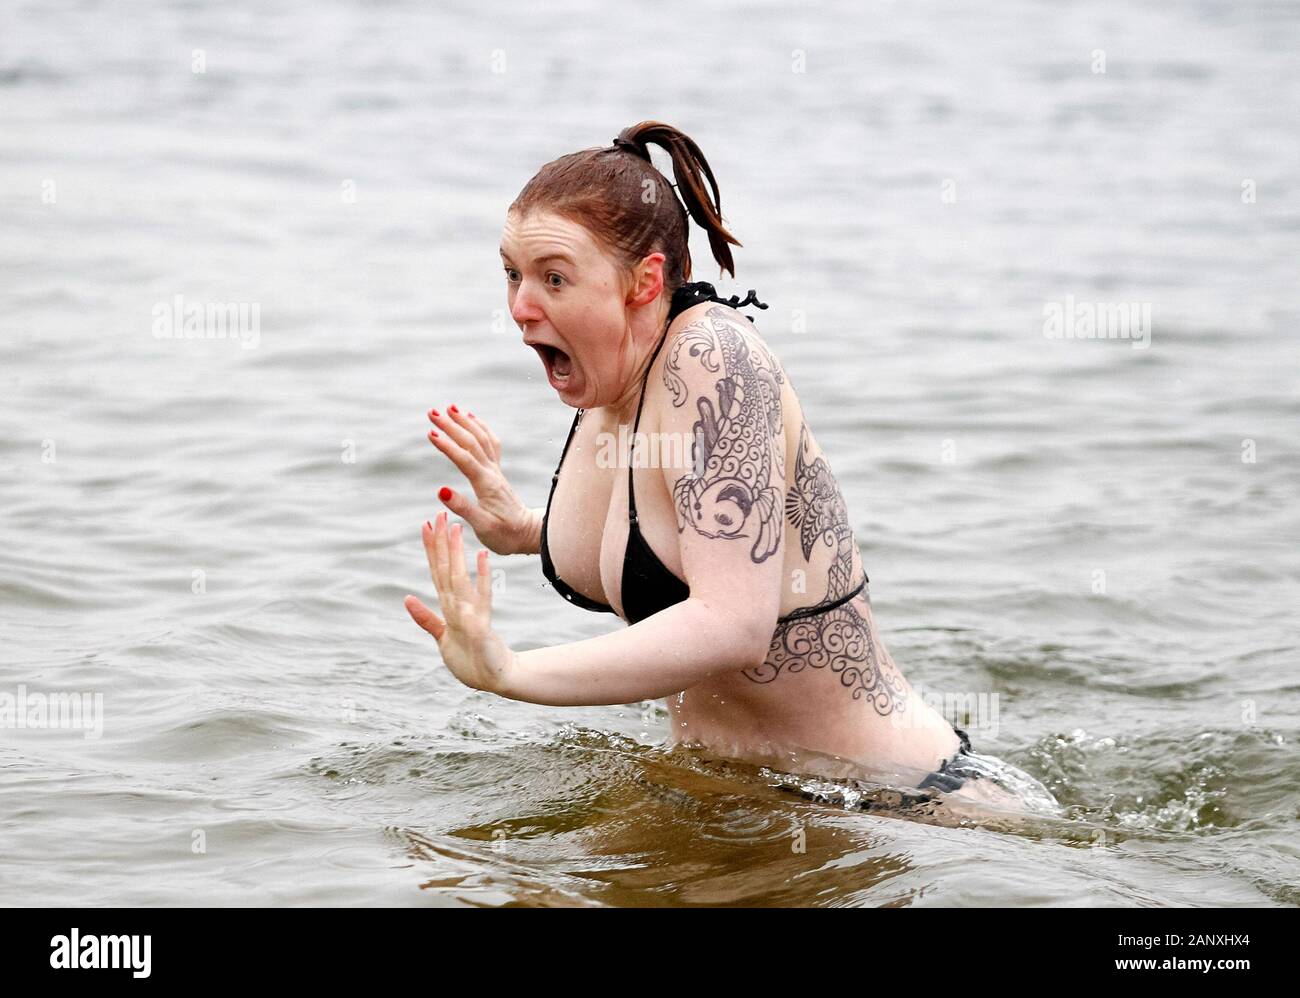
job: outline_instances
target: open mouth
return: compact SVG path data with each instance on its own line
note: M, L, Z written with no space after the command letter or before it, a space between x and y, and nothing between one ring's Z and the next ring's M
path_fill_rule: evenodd
M549 381L553 387L560 388L566 386L572 374L572 361L567 353L553 346L542 344L534 344L534 348L541 358L545 367Z

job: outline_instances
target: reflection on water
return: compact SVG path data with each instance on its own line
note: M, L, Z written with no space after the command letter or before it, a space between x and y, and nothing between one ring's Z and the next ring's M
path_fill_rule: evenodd
M1178 835L1154 828L1125 828L1115 815L1089 815L1083 807L1067 818L970 809L963 815L948 812L936 800L908 803L897 791L785 774L676 747L667 751L616 736L574 728L543 750L563 755L566 772L594 763L607 774L597 789L578 779L574 792L511 809L511 815L449 826L437 832L407 827L389 830L419 872L421 889L446 900L473 905L580 906L593 905L834 905L846 902L888 905L916 900L898 881L927 880L927 872L899 846L896 821L916 822L949 837L952 856L979 855L991 841L993 857L1004 857L1017 840L1061 848L1081 873L1108 871L1116 853L1140 846L1165 848L1178 843ZM938 881L961 875L939 864Z

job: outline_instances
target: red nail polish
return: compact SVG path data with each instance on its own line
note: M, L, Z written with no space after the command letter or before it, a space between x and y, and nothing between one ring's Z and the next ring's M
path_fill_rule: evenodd
M445 502L451 498L452 490L447 487L441 487L438 494L440 500Z
M429 409L429 417L437 417L441 414L435 409Z
M457 407L454 404L449 407L449 411L452 413L457 413L458 411Z
M428 521L426 520L425 526L431 530L432 530L432 524Z
M439 434L435 430L431 430L428 435L430 439L435 439L439 437Z

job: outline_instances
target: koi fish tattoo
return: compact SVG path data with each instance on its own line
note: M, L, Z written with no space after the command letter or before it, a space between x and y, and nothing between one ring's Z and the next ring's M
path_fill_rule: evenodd
M706 537L752 540L750 559L760 564L778 550L783 528L779 490L770 484L773 465L783 477L784 465L780 387L786 380L775 360L760 343L751 343L735 329L722 308L711 308L706 314L709 323L689 326L676 338L662 376L672 394L674 407L683 405L688 394L681 373L684 353L720 377L715 384L717 400L701 396L696 401L699 417L694 424L695 472L680 478L674 486L674 500L682 522Z

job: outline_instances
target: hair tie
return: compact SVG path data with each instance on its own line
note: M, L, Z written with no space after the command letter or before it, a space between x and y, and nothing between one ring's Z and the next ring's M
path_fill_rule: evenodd
M612 146L628 151L650 163L650 157L648 151L644 145L625 138L620 135L612 141Z

